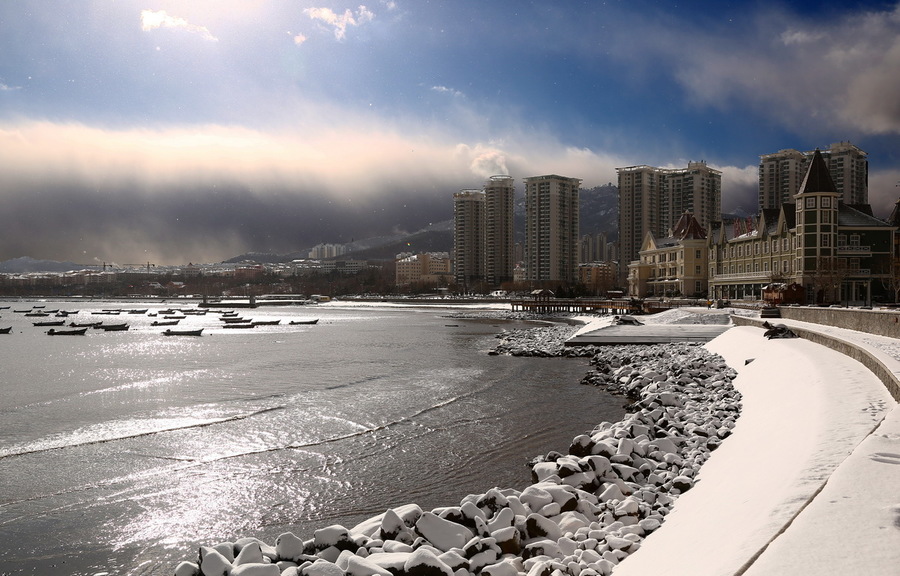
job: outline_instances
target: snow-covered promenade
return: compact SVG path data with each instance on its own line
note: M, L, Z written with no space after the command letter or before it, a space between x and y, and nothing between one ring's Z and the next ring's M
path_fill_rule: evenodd
M620 391L633 402L633 411L620 422L599 424L589 433L574 439L566 454L549 454L533 467L534 484L523 490L493 489L464 498L459 504L425 512L414 504L394 509L354 527L328 526L302 538L287 532L269 545L250 538L202 547L198 559L180 564L176 574L240 574L328 576L463 576L474 572L492 576L571 576L669 574L895 574L900 561L900 411L883 384L857 361L803 339L764 339L761 328L733 327L704 347L685 343L658 347L609 347L595 351L594 371L584 382ZM866 347L894 373L900 375L900 342L844 330L840 337ZM551 353L569 331L554 329L533 341L527 334L513 335L504 351L517 347ZM695 309L644 318L649 322L708 322L724 312ZM601 318L582 329L590 330L610 321Z
M847 574L896 575L900 564L900 411L883 384L857 361L802 339L764 340L758 327L735 327L707 345L739 372L733 383L743 396L743 410L732 435L702 468L694 488L682 497L662 528L644 542L641 552L630 557L614 570L616 575L654 574L663 565L665 574L698 576L742 574L757 575ZM821 331L865 348L896 374L900 374L900 342L894 339L806 323L777 320L771 322Z

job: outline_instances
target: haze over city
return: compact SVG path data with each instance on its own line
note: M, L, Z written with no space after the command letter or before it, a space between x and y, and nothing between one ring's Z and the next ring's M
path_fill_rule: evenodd
M250 251L290 252L322 242L339 243L402 229L412 231L452 218L452 193L478 187L492 174L511 174L520 192L522 177L553 173L582 179L584 189L616 181L616 167L644 164L679 167L698 159L721 171L723 211L756 211L758 156L787 148L810 150L847 140L869 153L869 199L876 217L887 217L900 192L900 5L894 2L583 2L425 2L376 0L368 4L312 1L143 1L43 2L27 0L0 3L0 261L23 256L79 262L161 263L212 262Z

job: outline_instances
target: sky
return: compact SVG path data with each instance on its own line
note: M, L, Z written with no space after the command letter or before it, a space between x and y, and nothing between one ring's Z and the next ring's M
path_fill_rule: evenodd
M646 0L573 2L374 0L366 4L312 0L67 1L19 0L0 4L0 261L25 256L90 264L100 262L174 264L218 261L250 251L287 253L322 243L339 243L399 231L414 231L452 218L452 196L458 189L479 188L490 175L510 174L521 193L525 177L551 173L581 179L584 189L617 181L615 168L640 164L678 168L700 159L723 172L723 210L756 212L758 156L789 148L806 151L849 140L869 154L869 198L876 216L887 217L900 194L900 8L896 2L655 2Z

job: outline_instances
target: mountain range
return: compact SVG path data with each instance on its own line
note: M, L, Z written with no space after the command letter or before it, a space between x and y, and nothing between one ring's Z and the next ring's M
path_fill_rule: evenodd
M401 252L453 252L453 219L432 224L415 232L399 231L393 234L356 240L343 244L347 250L341 259L390 260ZM610 242L617 240L618 220L618 188L611 183L580 191L580 234L605 233ZM96 269L100 266L48 260L40 260L27 257L20 257L0 263L0 273L62 272L84 268ZM244 253L225 260L225 264L252 261L260 263L277 263L308 258L312 246L284 254L253 252ZM515 241L524 243L525 217L524 194L516 197L514 209L514 227L516 231Z

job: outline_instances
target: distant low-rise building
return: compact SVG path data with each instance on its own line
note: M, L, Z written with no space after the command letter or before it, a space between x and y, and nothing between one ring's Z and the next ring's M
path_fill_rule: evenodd
M452 269L450 256L447 252L415 253L402 253L397 256L396 262L395 285L400 286L406 286L416 284L422 284L432 286L445 286L452 277Z

